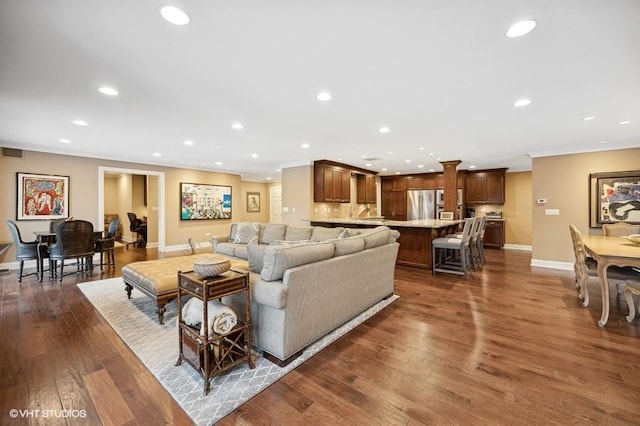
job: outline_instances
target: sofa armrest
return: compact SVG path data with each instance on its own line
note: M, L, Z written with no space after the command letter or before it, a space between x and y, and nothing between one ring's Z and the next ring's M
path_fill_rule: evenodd
M256 303L268 306L277 309L283 309L286 305L288 288L280 281L272 281L268 282L260 280L253 285L252 292L252 300Z
M213 236L210 238L210 242L214 253L216 252L216 248L218 243L227 242L229 241L229 235L216 235L218 236Z

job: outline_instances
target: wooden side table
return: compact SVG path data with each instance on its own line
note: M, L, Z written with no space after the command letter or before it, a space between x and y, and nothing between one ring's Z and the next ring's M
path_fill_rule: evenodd
M249 285L249 273L231 270L214 277L206 278L200 277L193 272L178 272L178 292L177 297L179 341L179 356L175 366L180 365L185 361L200 373L204 381L204 396L209 392L211 378L246 361L251 369L255 368L254 362L251 356L250 290ZM236 312L238 316L238 323L231 331L225 334L212 333L206 325L208 321L208 301L243 292L246 297L246 310L243 316ZM203 314L204 334L200 334L200 330L185 324L182 317L182 296L190 295L199 299L203 302Z

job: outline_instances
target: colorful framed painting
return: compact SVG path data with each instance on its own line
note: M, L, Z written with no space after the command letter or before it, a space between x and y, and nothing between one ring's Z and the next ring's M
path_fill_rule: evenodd
M228 186L188 183L180 183L181 203L181 208L180 219L184 221L203 220L231 219L232 213L232 187Z
M640 224L640 171L631 171L629 172L595 173L590 175L590 223L591 227L600 227L604 224L624 221L628 223Z
M246 192L246 211L249 213L260 213L260 206L261 202L260 197L260 192Z
M17 220L49 220L69 217L69 176L61 176L23 173L17 172Z

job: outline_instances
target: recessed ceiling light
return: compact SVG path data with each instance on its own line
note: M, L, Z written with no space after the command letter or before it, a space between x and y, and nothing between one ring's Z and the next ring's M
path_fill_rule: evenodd
M601 144L606 144L609 142L606 140L602 140L598 142Z
M625 125L630 123L632 121L627 120L626 121L622 121L618 123L621 125Z
M532 31L536 26L536 21L532 20L524 20L514 24L510 27L506 33L506 36L510 38L514 38L522 36Z
M413 160L408 159L405 160L406 163L409 163Z
M270 180L271 180L271 177L268 177L265 179Z
M387 168L382 168L381 171L387 171Z
M394 152L390 151L389 150L388 155L393 155L393 153Z
M528 99L520 99L516 101L515 101L513 105L516 107L521 107L529 105L532 101Z
M589 116L587 117L586 117L582 120L586 121L589 121L595 119L595 117L593 116Z
M185 25L189 23L190 19L187 13L180 9L176 7L172 6L166 6L161 8L160 12L163 18L169 22L178 25Z
M72 121L73 124L79 126L86 126L89 124L85 121L80 119L77 119Z
M420 147L419 150L424 150L425 148L424 147Z
M279 173L281 172L281 169L276 169L275 171Z
M418 168L424 168L424 165L420 164L419 166L418 164Z
M69 139L61 138L63 139L59 139L59 142L65 143L67 144L71 142Z
M317 99L321 101L328 101L332 99L332 97L330 93L328 92L321 92L317 95Z
M238 130L242 130L243 128L243 127L242 123L238 122L236 122L232 124L232 128Z
M371 167L372 165L372 163L366 163L365 166L367 167Z
M101 93L110 96L118 96L119 94L119 92L115 89L111 87L107 86L103 86L98 89Z
M258 156L258 154L256 153L254 153L252 154L251 155L252 158L257 158Z
M219 166L220 165L222 165L222 162L218 161L216 161L215 164Z
M401 173L398 171L396 171L395 174L398 175Z
M429 172L433 172L436 170L434 169L429 169Z
M430 152L429 155L432 156L436 154L434 152Z
M157 157L161 157L162 155L162 154L158 152L154 152L156 153L153 153L153 156Z
M475 169L476 167L476 165L470 165L469 168L471 169Z
M390 128L385 126L384 126L379 129L380 134L381 133L388 133L390 132Z
M305 149L307 149L311 146L307 143L303 143L302 145L301 143L301 147Z

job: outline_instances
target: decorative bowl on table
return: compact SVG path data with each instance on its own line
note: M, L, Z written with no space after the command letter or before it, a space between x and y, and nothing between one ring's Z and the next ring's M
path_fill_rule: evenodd
M632 243L636 245L640 246L640 234L630 234L632 235L624 236L624 237Z
M231 266L231 263L229 259L221 256L211 255L206 255L198 258L194 261L193 270L195 274L203 278L208 277L213 277L223 273L229 270Z

